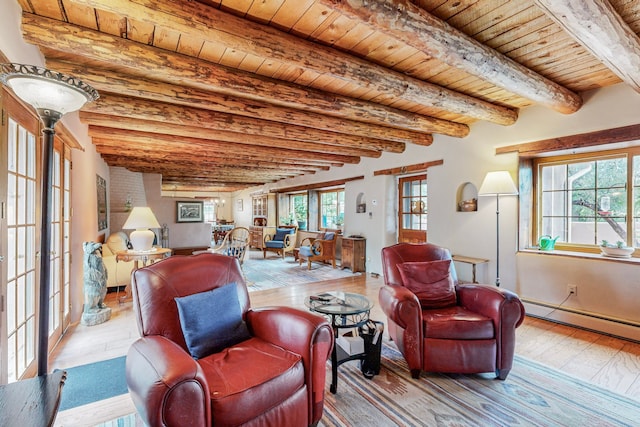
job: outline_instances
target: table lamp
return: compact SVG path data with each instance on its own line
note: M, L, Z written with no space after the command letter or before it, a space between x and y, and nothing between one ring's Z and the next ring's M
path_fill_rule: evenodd
M131 212L124 225L123 224L123 229L134 229L129 238L134 251L151 251L155 235L155 233L149 228L160 228L160 225L149 207L134 207Z

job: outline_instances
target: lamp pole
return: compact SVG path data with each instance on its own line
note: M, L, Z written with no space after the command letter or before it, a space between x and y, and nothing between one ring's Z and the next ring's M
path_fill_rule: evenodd
M499 250L500 245L499 242L499 201L500 195L496 193L496 282L495 280L496 287L500 287L499 262L500 261Z
M44 126L42 130L43 141L42 154L42 204L41 227L40 266L39 301L39 314L38 325L39 331L37 352L38 356L37 367L39 376L48 373L48 345L50 306L49 308L51 264L50 258L51 246L51 233L52 213L50 207L52 199L53 159L54 136L55 132L54 128L60 116L48 114L38 111Z

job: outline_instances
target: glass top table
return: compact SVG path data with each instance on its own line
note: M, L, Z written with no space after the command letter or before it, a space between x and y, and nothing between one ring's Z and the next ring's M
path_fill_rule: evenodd
M334 316L350 316L357 315L369 312L373 305L371 301L363 295L352 293L334 291L317 295L313 295L306 298L305 305L311 310L322 314Z
M369 313L374 304L363 295L337 291L329 292L310 296L305 299L305 304L311 311L316 312L328 317L336 339L338 338L340 329L347 328L356 328L363 325L369 321ZM330 387L330 391L335 394L337 391L337 370L339 365L350 360L364 359L366 356L366 352L351 355L341 354L339 358L338 349L338 345L334 344L331 356L332 366L332 383Z

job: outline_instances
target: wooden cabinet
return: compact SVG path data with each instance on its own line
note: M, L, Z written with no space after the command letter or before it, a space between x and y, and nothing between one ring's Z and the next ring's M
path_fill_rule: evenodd
M275 227L249 226L250 240L250 244L249 242L250 247L255 248L262 249L264 245L264 236L267 234L275 234Z
M348 268L354 273L366 271L365 265L366 261L366 239L364 238L343 237L342 240L341 269Z

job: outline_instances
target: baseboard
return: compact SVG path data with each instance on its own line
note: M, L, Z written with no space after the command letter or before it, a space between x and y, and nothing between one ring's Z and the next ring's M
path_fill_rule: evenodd
M558 323L564 324L636 342L640 342L640 324L632 321L610 317L588 312L565 307L559 307L544 302L526 299L521 299L528 315Z

